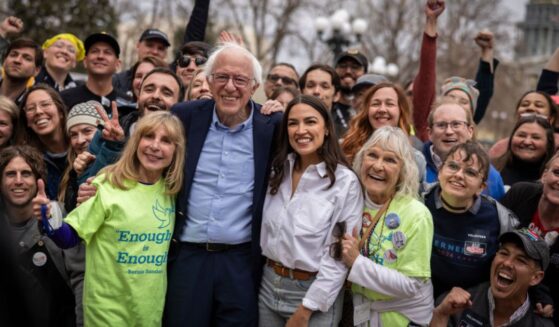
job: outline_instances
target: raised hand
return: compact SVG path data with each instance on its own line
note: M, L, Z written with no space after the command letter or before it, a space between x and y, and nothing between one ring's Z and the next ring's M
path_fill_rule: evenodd
M222 43L235 43L239 45L244 47L244 42L242 38L238 35L232 32L226 31L222 31L219 35L219 42Z
M41 212L41 206L46 204L47 208L47 217L49 217L51 208L50 201L46 194L44 181L41 179L37 179L37 192L36 196L32 199L33 216L40 221L42 217Z
M437 37L437 19L442 13L445 9L445 4L444 0L427 0L425 7L426 23L424 28L424 32L431 37Z
M79 186L77 197L77 202L76 206L80 206L79 205L95 195L97 191L97 188L93 185L92 184L94 177L89 177L86 181Z
M24 25L22 20L14 16L10 16L6 18L0 24L0 36L5 38L10 37L14 37L20 34L23 30Z
M112 110L112 117L109 119L103 107L99 105L96 106L97 111L102 118L104 122L104 127L102 132L102 136L104 140L111 141L116 141L121 142L125 140L125 135L123 130L119 122L119 117L116 102L112 100L111 104Z
M493 64L494 58L494 36L492 32L486 29L484 29L478 33L474 40L476 44L480 47L481 51L481 59L486 62L490 64L490 69L493 74L494 68Z
M77 156L73 163L73 168L75 172L76 172L78 176L82 174L89 165L91 163L95 160L96 156L87 151L83 151L82 153Z
M474 40L475 42L481 49L483 51L487 49L493 49L494 45L494 36L492 32L486 29L484 29L478 33Z
M443 13L445 9L445 1L443 0L428 0L425 7L425 13L427 17L427 18L431 18L436 19L439 15Z

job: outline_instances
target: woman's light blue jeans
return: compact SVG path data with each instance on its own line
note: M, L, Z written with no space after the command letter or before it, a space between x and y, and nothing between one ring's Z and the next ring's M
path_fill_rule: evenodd
M308 289L314 280L314 277L307 281L301 281L277 275L271 267L265 266L259 294L259 326L264 327L284 327L291 315L295 312L302 301ZM315 311L312 315L309 324L310 327L317 326L323 327L332 326L337 326L341 318L343 302L343 291L341 291L334 303L327 312Z

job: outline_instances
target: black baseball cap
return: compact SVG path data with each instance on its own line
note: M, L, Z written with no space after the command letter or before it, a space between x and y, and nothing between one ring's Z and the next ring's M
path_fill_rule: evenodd
M357 49L349 49L336 58L335 62L335 66L337 66L341 60L348 58L352 59L358 63L363 67L365 72L369 71L368 70L368 60L366 56Z
M171 45L166 34L158 29L152 29L146 29L142 34L139 41L150 40L157 40L161 42L167 47Z
M111 35L105 32L101 32L99 33L95 33L88 36L85 40L84 44L86 55L93 44L100 42L103 42L109 44L113 49L115 53L117 58L119 57L120 53L120 48L117 40Z

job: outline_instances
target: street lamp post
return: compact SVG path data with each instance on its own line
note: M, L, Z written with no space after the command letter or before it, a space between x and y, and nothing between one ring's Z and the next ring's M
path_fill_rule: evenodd
M367 22L363 19L359 18L353 19L350 23L350 17L348 12L344 9L340 9L335 12L329 17L318 17L315 21L315 26L319 39L328 45L333 52L336 59L347 47L351 46L353 39L357 43L361 42L361 37L367 28ZM325 33L329 27L331 30L330 37L326 38Z
M370 71L377 74L384 75L388 75L388 77L393 78L397 76L399 72L399 67L394 63L387 63L385 58L381 56L377 56L374 60L372 64L371 66L370 64Z

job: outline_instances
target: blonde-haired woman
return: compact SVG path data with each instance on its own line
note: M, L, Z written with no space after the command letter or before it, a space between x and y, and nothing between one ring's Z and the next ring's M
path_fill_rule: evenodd
M3 96L0 96L0 150L8 146L13 143L15 127L16 126L19 114L19 109L17 105L11 100L7 97Z
M49 230L49 226L43 226L49 236L62 248L73 247L82 239L86 245L86 268L83 301L85 325L114 325L155 326L161 324L167 280L166 272L167 254L174 225L175 209L175 197L182 185L185 144L183 127L179 120L169 112L156 112L143 118L130 138L119 160L101 171L93 182L97 189L96 194L73 211L60 223L49 220L54 230ZM39 180L39 192L34 201L34 215L40 219L41 205L47 203L43 183ZM110 129L110 121L105 121L105 126Z
M377 129L356 155L354 161L354 171L358 174L365 191L365 206L363 212L362 234L359 241L356 235L343 237L342 259L349 269L348 280L353 283L352 290L354 294L354 324L368 326L407 326L411 323L426 325L430 322L433 305L433 289L430 279L431 275L430 262L433 233L433 225L430 212L418 199L418 170L413 158L413 151L406 135L400 128L387 126Z
M211 93L207 80L207 76L202 68L200 68L194 72L187 91L186 98L187 101L197 100L204 99L213 99L213 95Z

